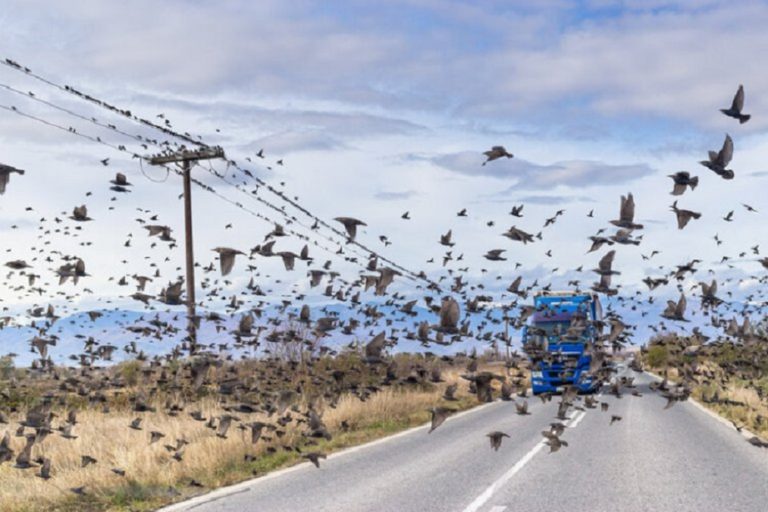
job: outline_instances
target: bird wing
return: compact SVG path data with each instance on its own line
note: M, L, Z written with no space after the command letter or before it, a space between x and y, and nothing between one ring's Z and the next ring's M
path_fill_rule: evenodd
M386 332L382 331L369 342L365 347L365 353L367 357L373 358L377 359L381 357L381 353L384 348L386 339L385 338L385 333Z
M458 322L460 313L458 303L454 299L450 298L443 303L440 312L440 325L444 328L454 328Z
M611 250L600 260L599 265L599 269L606 272L610 272L615 254L615 250Z
M739 113L742 111L744 102L744 90L743 85L740 85L733 99L731 109L732 110Z
M621 220L632 222L634 217L635 211L635 205L633 195L629 193L625 200L623 195L622 198L621 209L620 216Z
M676 316L682 318L685 312L687 302L686 298L684 294L681 294L680 300L678 302L675 308L675 312Z
M231 252L221 252L220 255L220 264L221 272L222 276L226 276L232 271L234 264L235 258L235 254Z
M722 148L717 157L718 162L723 168L727 166L730 162L732 158L734 147L732 138L727 134Z

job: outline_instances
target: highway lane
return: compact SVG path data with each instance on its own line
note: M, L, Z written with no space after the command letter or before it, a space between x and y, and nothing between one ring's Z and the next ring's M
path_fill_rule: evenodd
M394 437L330 456L318 469L308 463L170 507L165 512L188 510L199 512L260 511L455 511L459 512L552 511L717 511L726 510L763 512L768 509L768 451L752 447L737 432L688 403L680 403L664 411L665 400L647 391L651 376L639 375L637 381L644 397L598 397L611 404L608 413L597 410L571 411L570 426L562 436L570 445L551 455L540 434L555 417L557 400L543 405L538 398L529 399L530 416L518 416L512 402L496 402L452 418L430 435L424 426ZM510 435L497 453L491 450L485 434L498 429ZM622 420L609 425L612 414L622 415Z
M723 424L690 403L678 403L665 411L666 400L647 389L652 378L643 374L635 380L644 396L640 398L626 394L620 399L610 396L601 397L610 404L608 413L587 415L576 429L568 432L569 447L558 453L535 458L499 492L493 496L484 510L545 510L649 512L664 511L684 512L727 511L759 512L768 510L768 450L757 449L731 427ZM623 417L610 426L610 415ZM530 491L544 488L546 492Z

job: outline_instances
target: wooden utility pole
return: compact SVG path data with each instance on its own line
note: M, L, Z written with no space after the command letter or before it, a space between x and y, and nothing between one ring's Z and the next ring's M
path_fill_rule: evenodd
M163 165L171 163L181 163L183 172L183 184L185 231L186 265L187 326L190 342L190 352L193 352L196 345L196 311L194 259L192 217L191 182L191 162L225 157L223 149L216 147L190 151L184 150L178 152L154 156L150 160L151 165Z
M507 365L510 363L510 346L511 344L509 336L509 322L508 309L504 307L504 315L505 329L504 338L506 349L506 361L505 361ZM511 369L507 366L507 372L509 374Z

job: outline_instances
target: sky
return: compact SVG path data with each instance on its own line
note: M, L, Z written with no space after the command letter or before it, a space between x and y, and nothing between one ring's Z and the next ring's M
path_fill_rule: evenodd
M765 25L768 7L764 2L667 1L430 1L162 1L85 1L74 3L0 0L0 59L11 58L56 83L67 84L147 118L223 146L227 155L325 220L351 215L366 222L358 240L407 268L442 276L440 236L452 228L455 245L450 269L469 267L464 276L473 285L500 292L518 275L563 287L573 278L588 286L596 275L575 268L593 269L605 249L588 255L588 237L618 217L620 196L633 192L643 243L617 249L615 282L627 293L645 289L640 281L698 257L704 269L682 284L687 293L698 280L732 278L721 286L745 302L765 271L749 248L759 243L768 250L764 227L768 110ZM98 307L138 307L115 282L122 275L154 272L145 256L151 253L164 278L152 285L152 294L182 273L183 252L149 238L136 220L145 208L173 229L181 246L183 228L180 180L117 151L0 109L0 163L27 170L24 176L13 175L0 204L0 247L4 260L31 258L41 249L80 255L88 264L87 292L74 295L74 285L57 286L53 271L61 262L36 262L34 271L60 295L30 296L8 287L0 290L1 307L14 314L50 301L78 311ZM272 225L199 189L194 195L196 259L204 266L215 260L214 247L252 248L262 242ZM2 65L0 83L132 133L161 138L163 134L114 115ZM134 141L0 87L0 103L146 154ZM284 273L278 258L258 259L258 280L276 299L292 289L308 291L308 300L328 300L309 290L303 262L294 273ZM678 198L680 206L703 214L681 231L675 226L669 174L684 170L700 176L700 186ZM727 132L735 139L734 180L726 182L697 163L711 150L719 150ZM72 235L39 231L39 219L65 218L79 204L87 204L93 220ZM207 163L193 173L222 194L274 220L280 215L212 176ZM512 225L534 233L559 209L566 211L538 242L524 246L500 236ZM742 125L718 112L728 107L739 84L744 84L750 122ZM331 252L311 247L317 264L329 258L352 281L359 268L332 254L339 244L321 240ZM221 296L236 294L251 277L240 259ZM128 176L133 191L114 200L108 184L118 170ZM483 165L483 151L503 144L515 157ZM404 295L419 293L413 281L399 277L392 289ZM490 249L506 249L507 262L489 262L481 256ZM277 246L298 252L305 242L289 236ZM655 292L662 300L679 294L674 285ZM521 220L508 215L512 205L526 204ZM232 174L225 162L212 162L217 173ZM757 213L745 211L742 202L756 207ZM733 209L733 223L721 219ZM732 268L719 262L728 254ZM123 247L132 232L132 248ZM254 156L263 147L266 159Z

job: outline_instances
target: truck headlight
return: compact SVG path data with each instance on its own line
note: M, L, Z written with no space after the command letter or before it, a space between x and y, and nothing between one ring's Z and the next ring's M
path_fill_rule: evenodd
M533 379L534 378L541 378L543 377L543 373L540 371L536 371L531 373Z

